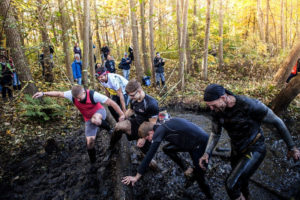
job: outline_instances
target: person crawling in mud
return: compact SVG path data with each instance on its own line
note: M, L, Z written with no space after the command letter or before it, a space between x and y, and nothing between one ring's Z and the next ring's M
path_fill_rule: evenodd
M250 177L252 176L262 162L266 154L265 138L260 124L264 122L275 126L287 145L288 149L288 157L293 157L294 161L299 160L300 156L300 152L296 147L287 128L281 119L273 113L274 112L261 102L255 99L249 98L244 96L236 95L226 89L222 86L217 84L211 84L205 89L204 100L212 112L212 133L210 136L209 141L204 154L201 158L199 162L202 169L207 169L203 164L207 164L212 152L218 141L222 131L222 127L226 129L231 140L231 162L232 170L225 183L226 189L228 194L231 199L236 199L240 200L249 199L250 195L248 185Z
M95 163L96 159L95 141L97 132L100 126L101 127L109 130L110 128L107 122L105 121L106 117L106 109L100 104L106 104L109 106L113 107L115 111L119 114L119 121L125 120L125 116L120 108L116 103L106 96L92 90L87 90L83 88L83 87L79 85L74 85L71 90L64 92L56 91L42 92L38 92L33 95L33 98L37 98L45 96L56 97L60 97L65 98L73 102L74 105L76 106L83 116L85 123L85 133L87 145L87 149L91 164Z
M146 139L152 143L148 152L146 156L139 167L135 176L127 176L122 179L122 182L127 185L131 184L134 185L141 177L145 172L151 160L154 156L160 146L161 142L165 140L170 142L163 147L163 151L176 163L184 170L187 170L187 168L177 154L179 152L189 152L193 162L194 168L193 175L203 193L205 194L208 199L213 199L209 187L204 178L205 171L200 168L199 163L199 159L203 154L205 150L208 140L208 135L203 129L189 121L185 119L179 118L173 118L162 124L157 124L149 122L145 122L140 126L139 131L139 136Z
M107 160L109 159L114 151L115 144L119 141L123 133L125 133L129 141L133 140L137 140L137 145L145 155L150 146L150 142L147 141L143 138L139 138L138 131L139 127L143 122L148 121L154 123L156 123L159 113L159 109L157 101L152 97L146 94L143 90L140 83L136 80L130 80L127 85L125 89L130 98L129 109L125 112L126 120L117 123L114 130L113 134L112 134L109 148L107 152L106 159ZM153 160L152 164L156 163Z

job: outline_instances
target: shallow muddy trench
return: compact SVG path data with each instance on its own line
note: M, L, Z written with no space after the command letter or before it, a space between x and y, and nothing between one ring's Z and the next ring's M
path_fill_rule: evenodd
M110 137L105 131L98 133L97 144L97 171L91 171L88 157L86 152L83 125L81 129L75 132L71 132L65 137L58 135L54 138L57 144L51 150L55 151L51 154L46 153L43 146L45 141L41 141L37 140L33 142L29 149L24 149L21 154L16 157L9 162L0 164L2 174L2 178L0 184L0 199L11 200L21 199L42 200L51 199L55 200L92 199L115 199L115 191L116 183L119 183L116 177L116 162L119 160L118 155L114 155L111 162L105 163L101 162ZM251 199L270 199L274 200L295 197L296 200L300 198L296 196L300 186L300 162L295 163L286 159L286 147L284 142L280 138L275 131L264 127L268 152L262 164L251 179L250 183ZM149 170L141 180L133 187L123 186L123 189L132 189L132 199L205 199L204 194L200 190L196 182L187 189L184 188L185 182L185 178L182 171L160 150L155 157L159 167L158 171ZM212 157L206 177L216 199L224 200L228 199L224 185L224 181L231 169L227 156L230 152L226 151ZM172 117L180 117L185 118L199 125L209 133L211 126L210 120L202 114L189 113L185 112L170 112ZM130 152L132 165L122 166L122 173L126 175L134 175L142 157L135 147L135 143L131 141ZM227 135L223 134L218 146L224 149L230 149ZM299 148L300 145L300 136L296 129L293 129L293 138ZM188 153L181 153L182 157L192 166ZM291 124L291 128L296 126Z

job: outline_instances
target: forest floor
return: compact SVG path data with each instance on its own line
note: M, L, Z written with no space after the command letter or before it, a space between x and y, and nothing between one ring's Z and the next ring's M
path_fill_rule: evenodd
M105 131L98 133L97 144L97 161L98 171L91 173L86 149L83 126L83 122L78 111L68 103L61 100L54 100L66 108L63 116L56 119L43 122L38 118L34 120L21 116L24 112L19 105L25 99L19 98L13 102L1 103L0 118L1 122L0 133L0 199L71 199L113 199L113 190L115 183L114 167L117 158L115 156L105 170L101 170L101 161L109 140L109 136ZM208 81L202 81L197 73L186 75L186 86L183 92L177 89L178 75L175 66L169 65L166 69L167 88L162 90L152 87L144 88L146 92L158 99L160 105L173 109L171 113L173 117L177 116L185 118L198 124L210 133L210 122L207 116L207 110L203 101L203 92L208 83L218 83L237 94L242 94L257 98L268 104L280 90L272 85L273 69L251 67L247 69L235 67L226 68L221 72L214 68L209 70L210 77ZM286 159L286 148L283 140L278 137L275 131L264 127L268 152L266 157L259 169L251 179L250 186L252 192L253 199L283 199L296 196L300 186L300 171L299 162L295 163ZM134 199L205 199L195 182L191 187L184 189L185 178L178 167L160 151L156 155L160 170L156 171L149 170L143 178L133 187ZM214 156L210 165L210 169L207 174L207 179L217 199L228 199L224 185L225 178L229 173L231 168L227 156ZM298 146L300 146L300 109L299 96L293 102L283 118ZM140 155L133 144L131 148L132 176L136 171L137 167L141 160ZM227 148L228 139L225 134L221 139L220 146ZM48 90L62 90L61 84L53 85ZM49 145L53 152L48 154L45 150ZM186 161L190 162L189 156L182 154ZM51 148L53 138L56 144Z

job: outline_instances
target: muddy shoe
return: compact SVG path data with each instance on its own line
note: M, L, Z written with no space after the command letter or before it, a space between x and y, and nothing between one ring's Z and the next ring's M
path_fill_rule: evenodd
M184 172L184 174L186 177L190 177L190 179L193 175L193 173L194 169L190 167Z
M186 179L185 182L184 188L186 189L190 187L196 180L195 175L194 177L193 171L189 176L185 176Z
M153 159L152 159L149 165L149 168L154 171L158 171L159 169L159 168L156 161Z

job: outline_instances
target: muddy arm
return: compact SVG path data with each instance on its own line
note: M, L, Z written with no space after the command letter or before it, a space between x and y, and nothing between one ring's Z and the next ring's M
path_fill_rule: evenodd
M263 119L263 123L264 122L275 126L281 136L287 145L288 149L291 150L295 147L295 143L293 141L290 133L283 121L275 114L274 113L271 109L268 109L268 111L266 115Z
M210 135L209 139L205 152L206 153L209 155L211 155L212 152L219 140L222 132L222 126L220 124L213 122L212 125L212 133Z

